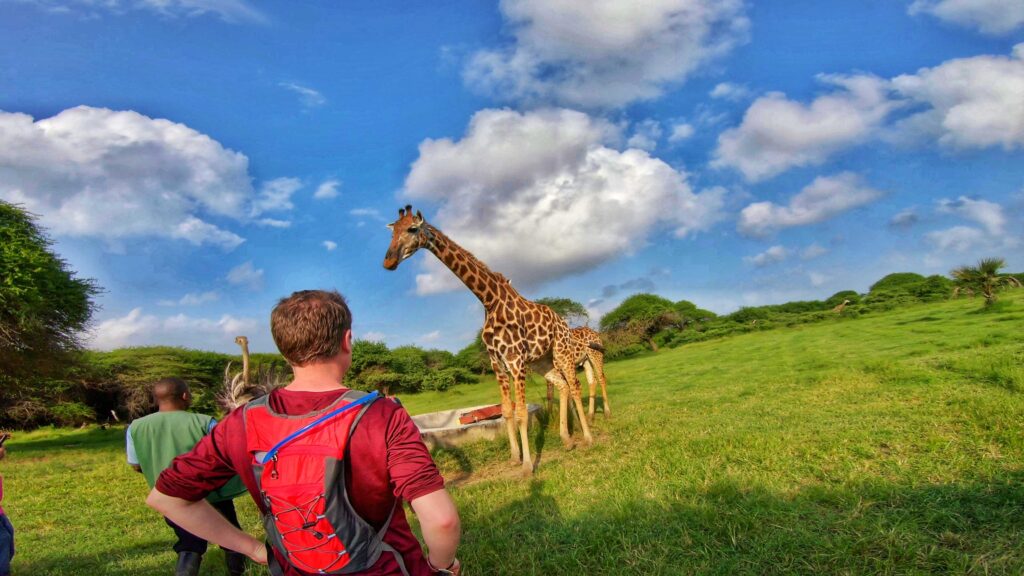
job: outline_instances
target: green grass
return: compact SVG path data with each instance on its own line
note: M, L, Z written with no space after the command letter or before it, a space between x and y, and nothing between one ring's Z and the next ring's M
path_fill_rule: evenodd
M460 553L468 574L1024 574L1024 293L1005 293L998 309L979 313L980 300L964 300L917 306L872 317L756 333L696 344L607 365L614 419L596 415L594 446L563 449L554 422L534 429L532 446L540 461L535 477L524 480L509 462L503 440L434 452L463 514L464 537ZM11 441L9 459L0 464L7 481L7 509L19 533L14 575L61 574L74 575L167 573L173 561L170 532L142 503L145 482L123 464L121 429L22 433ZM499 401L494 381L402 398L412 413ZM257 530L251 502L238 500L248 527ZM219 553L205 563L204 574L222 574ZM542 401L546 389L535 380L528 389L531 401Z

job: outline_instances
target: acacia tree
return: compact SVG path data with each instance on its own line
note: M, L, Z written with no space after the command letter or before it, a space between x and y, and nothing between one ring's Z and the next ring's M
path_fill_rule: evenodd
M52 243L38 226L33 215L10 203L0 201L0 372L10 376L38 369L50 355L76 350L80 347L80 335L86 329L95 309L93 298L99 291L93 280L77 278L64 261L51 251Z
M93 419L92 411L81 402L86 392L74 381L79 366L74 352L80 348L80 335L87 327L95 308L93 297L99 292L93 281L78 278L51 249L52 243L38 226L33 215L15 205L0 200L0 425L24 427L47 422L77 423Z
M546 297L536 301L536 303L548 306L565 320L572 327L586 325L589 320L589 315L585 307L578 302L567 298Z
M1004 287L1021 287L1021 281L1012 275L999 273L999 270L1005 267L1005 261L1000 258L989 258L980 260L977 266L963 266L955 269L951 272L956 284L956 292L965 291L969 293L980 292L985 299L985 305L989 306L995 303L997 299L997 291Z
M622 334L645 342L653 351L658 352L658 347L654 337L657 333L668 328L682 328L684 324L683 318L675 304L664 298L651 294L640 293L628 298L602 318L600 324L602 332Z

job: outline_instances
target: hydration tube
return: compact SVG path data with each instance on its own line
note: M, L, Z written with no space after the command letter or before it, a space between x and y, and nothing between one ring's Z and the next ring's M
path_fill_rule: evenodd
M292 433L280 441L269 450L264 456L260 463L265 464L273 458L279 450L302 435L334 418L335 417L356 407L364 405L376 399L380 394L375 391L359 399L334 410L322 416Z

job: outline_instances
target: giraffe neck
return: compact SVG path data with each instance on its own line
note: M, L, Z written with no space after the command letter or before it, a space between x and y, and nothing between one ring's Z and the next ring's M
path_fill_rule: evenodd
M427 225L426 230L432 236L427 248L458 277L481 302L486 310L491 310L501 301L511 296L520 297L505 277L492 271L471 253L460 246L435 227Z

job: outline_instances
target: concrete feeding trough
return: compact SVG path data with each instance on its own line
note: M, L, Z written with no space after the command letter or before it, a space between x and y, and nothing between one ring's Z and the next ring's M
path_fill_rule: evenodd
M411 417L421 433L422 438L429 448L442 447L448 448L477 441L505 437L505 419L500 417L463 424L459 418L469 413L489 409L492 405L481 405L418 415ZM541 406L537 404L527 404L528 412L531 426L536 423Z

